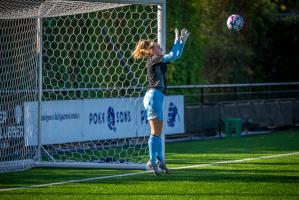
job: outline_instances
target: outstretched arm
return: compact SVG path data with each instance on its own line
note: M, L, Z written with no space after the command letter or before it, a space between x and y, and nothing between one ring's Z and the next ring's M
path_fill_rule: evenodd
M181 32L181 36L179 36L179 32L176 28L175 33L175 41L172 49L171 52L163 56L162 62L165 62L163 63L174 61L181 57L184 47L185 44L189 35L188 31L185 29L184 28Z
M179 54L179 53L181 46L180 42L179 40L175 40L172 50L167 54L164 55L162 61L162 62L167 63L165 62L170 62L176 60Z

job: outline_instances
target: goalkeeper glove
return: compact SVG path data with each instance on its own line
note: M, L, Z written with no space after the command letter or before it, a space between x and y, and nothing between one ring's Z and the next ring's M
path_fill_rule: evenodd
M176 27L175 32L175 41L178 41L180 38L179 31Z
M181 33L180 40L185 44L190 34L187 29L186 30L185 28L181 30Z

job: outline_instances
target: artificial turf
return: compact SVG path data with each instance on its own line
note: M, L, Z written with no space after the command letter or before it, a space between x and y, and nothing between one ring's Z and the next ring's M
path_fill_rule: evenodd
M232 163L202 166L186 169L172 170L170 175L155 176L151 173L103 179L85 182L69 183L60 185L35 188L29 188L7 191L0 191L0 199L93 199L207 199L299 199L299 154L287 156ZM229 160L236 160L255 157L299 152L299 131L294 130L264 135L247 136L243 137L170 143L166 144L166 154L168 165L172 168L210 163ZM138 170L112 170L90 169L47 169L36 168L24 172L0 174L0 189L49 183L94 177L139 172Z

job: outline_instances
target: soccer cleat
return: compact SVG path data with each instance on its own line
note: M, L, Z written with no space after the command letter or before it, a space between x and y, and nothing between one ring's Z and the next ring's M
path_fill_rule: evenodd
M157 157L157 163L158 167L163 171L161 172L165 172L166 174L170 174L169 169L167 168L165 163L162 164L160 159L161 158Z
M169 170L166 166L166 164L160 164L158 165L160 169L161 167L161 170L167 174L170 174Z
M153 171L155 175L161 175L162 174L162 170L157 166L153 166L149 160L146 165L146 170L149 171Z
M153 169L152 165L150 161L148 161L146 165L146 171L149 171L153 170Z
M157 166L153 166L153 170L155 175L161 175L162 174L162 170Z

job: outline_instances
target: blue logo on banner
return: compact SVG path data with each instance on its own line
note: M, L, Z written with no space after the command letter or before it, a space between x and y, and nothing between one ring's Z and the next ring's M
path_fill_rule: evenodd
M180 119L177 107L176 106L172 101L169 105L168 112L168 118L167 122L168 126L173 127L175 126L176 118L177 115L180 122Z
M114 131L114 132L116 131L115 122L115 116L114 109L111 107L109 107L108 110L108 125L109 129Z
M98 125L106 124L107 121L108 128L113 131L116 132L116 128L117 124L128 123L132 122L131 121L131 111L129 110L121 110L115 111L113 107L109 106L108 109L107 113L105 112L101 112L89 113L89 124Z

